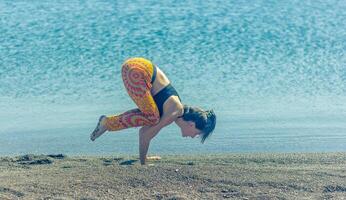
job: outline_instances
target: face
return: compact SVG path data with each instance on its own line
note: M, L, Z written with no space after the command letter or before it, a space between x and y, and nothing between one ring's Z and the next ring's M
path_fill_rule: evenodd
M195 127L195 122L187 121L182 120L182 121L179 126L181 130L181 132L183 137L189 137L193 138L200 135L201 133L201 131Z

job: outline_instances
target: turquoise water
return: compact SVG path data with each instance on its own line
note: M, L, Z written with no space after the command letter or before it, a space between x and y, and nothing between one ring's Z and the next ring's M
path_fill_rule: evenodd
M103 154L135 154L138 150L137 128L104 135L93 143L88 140L100 114L111 114L123 112L135 106L124 89L120 74L121 63L129 57L140 56L150 59L165 71L182 98L184 103L214 109L218 118L217 127L212 137L202 146L197 139L186 139L181 137L178 128L173 125L165 129L152 141L150 153L168 154L238 152L311 152L346 151L346 0L314 1L257 0L253 1L167 1L112 1L108 0L72 1L12 1L0 0L0 155L32 153Z

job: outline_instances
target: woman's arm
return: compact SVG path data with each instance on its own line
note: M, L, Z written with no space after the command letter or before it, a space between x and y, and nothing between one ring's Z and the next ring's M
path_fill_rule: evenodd
M172 115L167 116L163 116L158 124L151 126L146 126L142 127L139 131L139 147L140 161L142 165L144 165L146 160L146 157L150 143L151 139L155 137L159 132L162 128L170 124L175 120L176 116L171 114Z
M156 135L158 134L158 132L163 128L156 125L154 126L148 126L142 127L139 131L139 147L140 161L142 165L144 165L146 160L146 157L150 143L151 139Z

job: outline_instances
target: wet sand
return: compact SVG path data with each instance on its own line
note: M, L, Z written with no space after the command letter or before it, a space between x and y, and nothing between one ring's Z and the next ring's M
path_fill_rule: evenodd
M61 155L26 155L14 157L0 157L0 199L77 199L81 200L104 199L177 199L181 200L194 199L324 199L346 199L346 153L323 153L277 154L234 154L190 156L164 156L158 161L150 161L149 165L141 166L136 156L88 157L81 157Z

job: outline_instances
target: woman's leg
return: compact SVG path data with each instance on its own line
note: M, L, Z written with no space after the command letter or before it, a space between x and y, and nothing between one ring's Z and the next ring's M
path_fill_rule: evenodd
M101 116L97 126L89 138L93 141L107 131L116 131L124 129L133 127L153 125L159 122L160 118L158 109L154 100L150 92L151 86L152 88L151 80L153 73L153 66L151 62L145 59L141 58L133 58L126 61L122 66L122 78L126 89L130 97L131 97L138 107L138 108L130 110L124 113L118 115L108 116Z
M153 125L159 122L160 118L158 109L150 91L152 86L151 80L153 73L153 66L151 62L145 59L141 58L133 58L128 60L123 64L122 69L122 78L126 89L129 95L139 108L134 109L118 115L111 116L107 116L104 121L105 125L108 131L115 131L119 130L133 127Z

